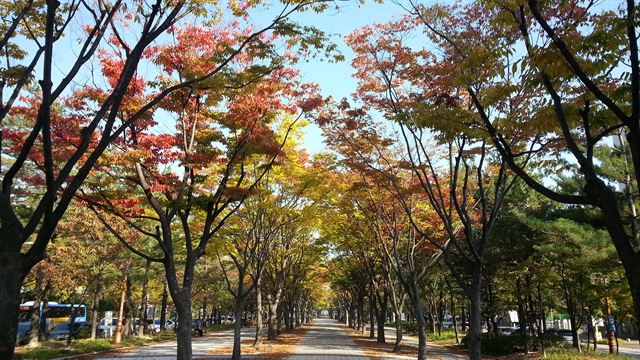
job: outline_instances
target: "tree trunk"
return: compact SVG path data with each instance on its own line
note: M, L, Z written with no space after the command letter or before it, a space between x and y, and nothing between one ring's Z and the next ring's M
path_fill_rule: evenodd
M119 307L118 316L116 324L114 337L113 342L115 344L121 344L123 326L124 314L124 309L126 297L126 288L127 276L125 273L123 281L121 288L121 297Z
M593 346L593 350L594 352L597 351L597 328L595 325L593 328L592 334ZM593 324L593 318L591 321L591 324Z
M587 349L587 353L590 349L591 334L593 330L593 321L591 315L591 311L589 311L587 315L587 323L586 328L587 332L586 339L587 337L586 351Z
M102 267L99 272L98 277L96 281L96 286L94 290L94 297L92 302L91 315L91 339L96 339L98 333L100 316L99 318L99 309L100 301L102 293L103 279L102 273L103 273ZM105 324L105 330L107 325Z
M538 280L537 288L538 298L538 303L540 315L541 326L541 330L540 335L543 335L546 330L546 316L544 308L543 300L540 281Z
M375 301L372 296L368 299L370 299L369 304L369 320L370 325L369 332L369 338L375 338L375 310L376 304L375 306Z
M18 313L20 298L20 291L24 275L21 270L23 267L19 252L4 249L0 251L0 359L11 359L13 356L16 338L18 321ZM1 240L6 242L6 239Z
M482 265L475 263L472 272L472 282L470 288L470 299L471 303L470 314L470 327L468 336L469 352L469 356L470 360L477 360L481 359L481 320L482 322L481 313L481 307L482 269Z
M384 295L385 300L380 305L377 318L377 342L382 344L386 343L385 328L386 319L387 315L387 299L386 301L387 295L385 290L385 297Z
M40 343L41 342L45 342L48 338L48 325L46 320L48 315L49 309L49 295L51 288L51 283L47 282L43 296L41 316L40 327L38 333Z
M575 321L573 318L569 320L572 328L571 330L572 334L572 346L578 350L578 352L581 352L581 348L580 346L578 334Z
M235 299L234 304L234 316L235 320L234 325L234 336L232 356L232 360L240 360L241 356L241 341L242 319L244 304L244 300L242 296L243 292L243 284L242 279L245 277L241 276L239 280Z
M274 298L269 301L269 306L268 329L268 340L275 340L277 335L276 323L278 316L278 309L282 290L278 289Z
M66 346L69 347L71 346L71 343L74 337L74 333L73 330L75 327L75 320L77 316L78 307L74 306L76 302L76 300L72 301L72 306L71 317L69 322L70 324L69 329L70 329L68 337L67 336ZM75 296L73 296L72 299L75 299Z
M151 263L148 259L145 264L145 272L142 292L141 303L141 313L140 320L137 333L138 336L143 336L145 332L147 325L147 311L148 303L149 295L148 297L149 281L149 272Z
M617 196L611 188L600 179L594 176L595 180L589 182L589 178L585 187L588 197L597 200L598 206L602 211L603 219L608 232L615 247L616 251L625 271L625 275L628 281L633 301L634 314L636 321L640 321L640 253L636 252L633 246L634 238L628 235L626 230L628 225L623 219L619 209ZM637 139L628 138L629 145L634 141L636 145L640 145ZM634 156L634 168L636 165L636 159L640 159L636 153ZM640 168L635 168L636 172L640 171Z
M529 354L529 345L527 329L527 318L526 305L523 297L520 278L516 278L516 290L518 302L518 314L519 326L521 334L520 335L523 341L525 354Z
M258 278L256 284L255 291L256 289L256 331L255 338L253 346L259 349L262 344L262 302L262 290L260 286L261 284L260 278Z
M434 316L435 310L435 306L433 305L433 301L429 301L428 307L429 309L429 323L431 328L431 332L435 334L437 330L436 325L436 320Z
M456 311L454 299L452 290L450 288L450 305L452 320L452 324L455 336L456 342L456 344L459 344L459 337L457 327L458 326L456 316Z
M444 320L444 310L445 304L443 288L441 286L439 293L439 298L437 308L438 325L437 328L438 332L438 336L441 336L442 329L442 325Z
M401 348L403 335L402 330L403 330L402 321L402 313L401 309L399 309L394 312L395 317L396 337L394 345L393 352L401 352Z
M462 324L461 326L461 330L466 333L468 324L467 325L467 321L468 323L465 308L465 303L463 300L461 308L461 320Z
M191 290L190 288L188 289L183 289L181 295L173 298L176 309L177 315L176 334L177 332L177 360L192 360L192 333Z
M420 288L415 272L411 274L410 287L408 290L412 304L413 310L417 325L418 339L418 351L417 360L426 360L426 341L427 343L426 334L426 320L425 320L423 307Z
M40 323L45 319L41 319L41 311L40 311L45 293L48 284L44 284L45 280L43 271L41 267L37 268L36 281L35 288L36 286L36 295L34 299L33 304L31 316L31 321L29 331L29 345L33 346L37 345L40 339Z
M125 315L126 323L124 327L122 332L122 336L127 337L131 336L134 330L135 323L135 319L132 298L131 300L132 288L132 283L131 279L127 276L126 284L126 288L125 295L126 293L125 306Z
M414 299L412 299L416 317L418 337L418 360L426 360L426 321L424 317L421 299L417 296L414 296Z
M282 332L283 313L283 312L280 306L276 310L277 316L276 327L276 331L277 335L280 335Z
M161 308L160 319L160 330L165 332L166 328L166 315L167 311L168 295L167 286L165 282L163 289Z

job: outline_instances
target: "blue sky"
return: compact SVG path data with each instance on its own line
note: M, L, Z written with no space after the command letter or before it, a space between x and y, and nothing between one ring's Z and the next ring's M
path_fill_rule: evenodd
M351 64L353 54L343 41L343 36L362 26L376 22L385 22L394 17L402 15L404 11L401 7L390 2L382 4L371 1L361 5L354 1L341 3L339 10L330 9L320 14L311 12L294 15L292 19L302 24L315 26L328 34L335 34L331 39L338 45L340 50L345 57L345 62L331 63L317 59L311 59L307 62L301 62L295 66L301 71L303 81L319 83L324 96L332 96L336 98L349 97L356 87L356 81L352 77L353 70ZM304 140L304 146L312 153L324 150L321 131L314 125L310 125L307 130L307 135Z
M304 25L314 26L328 34L332 35L330 40L338 45L340 51L345 57L344 61L336 63L331 63L320 58L311 59L307 62L302 61L294 66L301 71L302 81L320 84L323 96L332 96L336 98L349 97L356 87L356 82L352 77L351 61L353 54L343 41L343 36L362 26L376 22L385 22L395 16L400 16L404 11L401 7L390 2L384 3L378 3L374 1L366 1L363 5L353 0L335 2L340 5L340 9L330 8L320 14L312 11L293 14L290 19ZM78 39L83 38L84 34L82 30L72 27L65 37L57 46L54 56L54 83L58 82L62 75L67 72L78 50ZM257 28L271 22L276 14L281 11L283 4L278 1L271 1L267 8L259 8L251 10L251 21ZM314 125L310 125L306 130L307 134L304 140L304 148L313 153L325 150L322 140L321 131ZM80 73L71 86L81 86L96 79L88 71ZM139 69L140 73L151 76L156 73L157 69L149 64L143 63ZM20 45L29 53L35 50L33 43L25 42ZM73 24L82 23L83 19L77 19ZM41 66L35 72L39 74Z

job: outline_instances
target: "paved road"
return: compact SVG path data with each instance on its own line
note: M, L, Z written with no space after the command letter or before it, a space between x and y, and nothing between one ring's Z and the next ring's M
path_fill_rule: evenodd
M354 343L350 335L345 332L346 328L329 319L316 319L287 360L365 360L369 359L360 347ZM100 356L96 359L113 360L163 360L176 359L176 341L168 341L161 343L137 348L125 353L118 353ZM201 358L214 359L212 358L228 359L230 355L214 355L207 353L211 350L232 346L233 342L232 331L224 331L211 336L193 339L193 354L195 359ZM428 358L443 360L464 360L465 356L450 354L443 348L438 348L430 345L428 349ZM376 358L393 359L413 359L413 357L405 355L401 356L390 354L384 357L376 356ZM251 339L254 334L254 329L244 329L242 333L243 339ZM405 337L405 344L417 344L417 339L412 337ZM392 342L394 338L394 332L389 332L388 341ZM255 356L245 355L242 357L251 358Z
M116 353L97 357L97 359L102 359L143 360L167 360L176 358L176 349L177 345L175 341L169 341L160 343L136 348L128 352L122 353ZM221 332L209 336L194 338L192 346L194 358L229 358L229 356L208 354L208 351L231 346L233 345L233 330ZM256 330L247 328L242 330L242 339L252 339Z
M635 344L625 345L621 345L619 348L619 355L633 359L640 359L640 348L636 342ZM604 344L598 344L597 348L599 352L607 353L609 352L608 345Z
M350 336L345 333L344 328L338 325L334 320L326 319L317 319L298 344L294 350L294 354L287 359L292 360L368 360L363 351L351 340Z

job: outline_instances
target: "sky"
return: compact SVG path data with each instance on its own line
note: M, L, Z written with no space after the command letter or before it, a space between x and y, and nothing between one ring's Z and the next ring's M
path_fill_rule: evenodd
M398 17L404 14L404 10L399 6L390 2L384 4L368 1L364 4L359 4L355 0L340 4L340 10L329 9L319 14L313 12L297 14L290 19L305 25L312 25L328 34L334 34L331 40L338 45L340 51L345 57L344 61L331 63L317 59L311 59L307 62L301 62L295 65L301 71L302 81L320 84L323 96L331 96L337 99L348 97L355 91L356 81L352 76L353 70L350 64L354 54L344 42L343 37L362 26L378 22L386 22L394 17ZM326 150L320 129L313 124L308 127L303 146L312 154Z
M391 2L381 3L374 1L366 1L363 5L354 0L336 1L340 8L331 7L320 14L312 11L291 14L290 19L303 25L314 26L331 36L331 41L338 45L338 49L346 57L344 61L331 63L320 57L297 63L295 67L301 71L301 81L319 84L323 96L332 96L338 99L349 96L355 91L356 81L352 77L353 70L351 64L353 54L344 42L343 37L353 31L363 26L377 22L385 22L395 17L401 16L404 11L400 6ZM54 85L58 82L67 71L75 57L79 45L78 40L84 38L84 33L76 26L71 26L64 39L57 45L59 49L54 54ZM268 8L258 8L250 10L251 15L250 21L258 28L271 22L275 16L281 11L283 4L278 1L269 1ZM307 127L303 145L311 154L326 150L320 129L312 124ZM80 73L71 85L76 87L95 81L90 71ZM145 76L153 76L158 71L156 67L149 64L142 63L138 71ZM29 53L35 51L34 43L27 42L20 42L20 46ZM74 20L78 23L85 21L81 18ZM39 75L40 65L35 72ZM60 51L63 47L68 50Z

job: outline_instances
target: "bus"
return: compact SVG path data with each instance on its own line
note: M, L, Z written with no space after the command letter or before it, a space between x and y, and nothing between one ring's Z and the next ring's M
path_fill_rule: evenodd
M70 322L75 313L74 323L78 324L87 322L87 309L85 305L79 304L63 304L55 302L48 302L46 312L43 317L44 304L41 303L38 310L40 315L40 321L46 321L46 328L49 329L62 322ZM34 301L30 301L19 305L19 328L29 328L31 321L31 317L34 310Z

